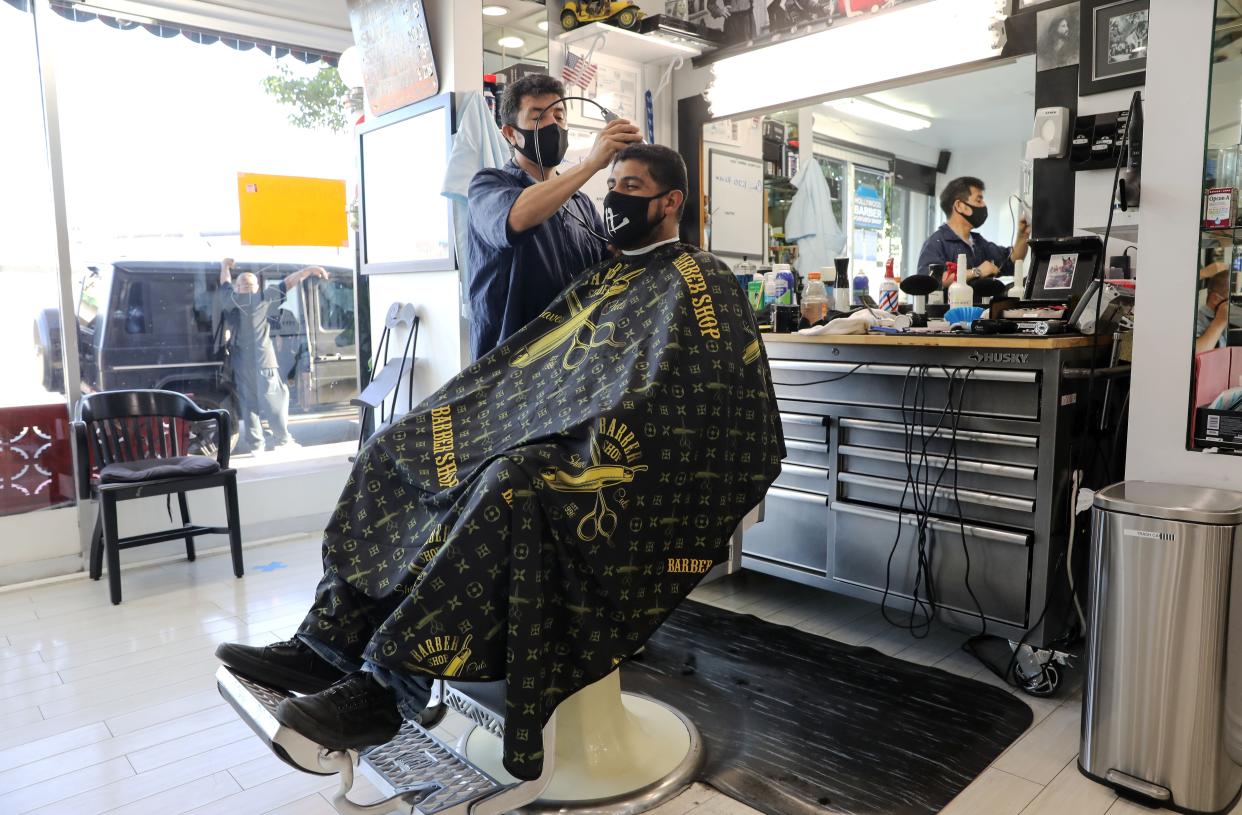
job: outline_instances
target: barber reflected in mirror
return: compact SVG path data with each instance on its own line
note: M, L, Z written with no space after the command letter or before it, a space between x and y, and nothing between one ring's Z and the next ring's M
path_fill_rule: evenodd
M1199 298L1196 313L1195 352L1200 353L1219 347L1226 347L1229 324L1229 272L1225 263L1213 262L1200 269L1199 276L1200 280L1206 280L1206 285Z
M507 85L501 101L502 135L515 152L504 167L479 170L469 186L468 258L470 269L471 346L474 358L478 360L539 315L577 274L607 256L607 232L595 205L580 189L597 173L609 167L615 155L628 144L642 141L639 129L626 119L613 119L599 132L589 153L579 164L558 173L568 147L564 85L548 75L529 75Z
M1018 222L1013 247L1003 247L989 241L977 231L988 220L988 207L984 197L985 183L979 178L966 176L954 179L947 183L940 195L940 205L947 221L929 237L922 247L917 266L919 274L928 274L931 264L956 263L959 254L967 255L968 265L964 274L966 282L976 288L976 303L980 300L978 285L983 281L1004 276L1012 276L1014 272L1014 261L1024 259L1027 255L1030 230L1026 217L1022 216ZM953 276L946 274L941 284L946 287L953 282Z

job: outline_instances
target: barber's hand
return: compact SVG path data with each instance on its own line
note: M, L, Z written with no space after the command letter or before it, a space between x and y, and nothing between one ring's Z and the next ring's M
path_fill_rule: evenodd
M985 261L977 266L980 278L987 278L995 276L999 273L999 269L992 261Z
M319 266L310 266L303 270L307 277L313 277L321 279L327 279L329 276L325 269Z
M1031 230L1028 219L1024 214L1019 219L1018 223L1017 240L1025 242L1029 239Z
M609 122L597 136L588 158L589 162L598 169L602 170L609 166L618 152L631 143L641 142L642 138L639 129L628 120L619 118Z
M232 271L235 266L235 262L233 258L224 258L221 262L221 269L224 271Z

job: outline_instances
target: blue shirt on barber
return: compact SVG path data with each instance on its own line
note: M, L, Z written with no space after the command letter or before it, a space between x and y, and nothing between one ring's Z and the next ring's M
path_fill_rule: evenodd
M537 182L511 159L503 168L481 170L471 181L468 198L469 215L468 254L471 273L468 290L471 313L471 347L475 360L482 357L541 314L574 277L606 256L606 245L564 210L571 209L598 234L605 235L603 223L590 198L579 190L545 222L517 234L508 225L509 212L523 190Z
M977 232L969 233L971 243L962 240L946 222L930 236L924 244L919 256L917 266L918 274L929 274L928 267L936 263L944 264L957 261L958 255L963 253L967 255L969 268L977 267L986 261L991 261L999 268L998 276L1008 276L1014 273L1012 261L1010 257L1010 248L999 246L989 241Z

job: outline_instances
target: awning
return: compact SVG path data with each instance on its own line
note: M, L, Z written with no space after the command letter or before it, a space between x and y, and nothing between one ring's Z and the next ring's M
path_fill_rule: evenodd
M74 3L53 0L51 7L54 12L65 19L77 22L90 22L97 21L115 29L126 30L141 28L158 37L169 38L180 36L202 45L211 45L219 42L239 51L248 51L256 48L275 58L290 56L309 64L322 61L326 64L336 66L338 54L251 38L238 37L227 33L183 25L162 22L146 23L79 9ZM29 11L30 5L29 0L2 0L20 11Z

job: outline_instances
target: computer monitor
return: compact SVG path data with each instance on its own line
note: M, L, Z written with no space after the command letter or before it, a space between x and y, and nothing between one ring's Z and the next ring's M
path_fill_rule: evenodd
M1103 258L1103 244L1100 238L1095 236L1051 239L1039 239L1030 241L1026 296L1027 300L1049 302L1066 302L1082 296L1097 273Z

